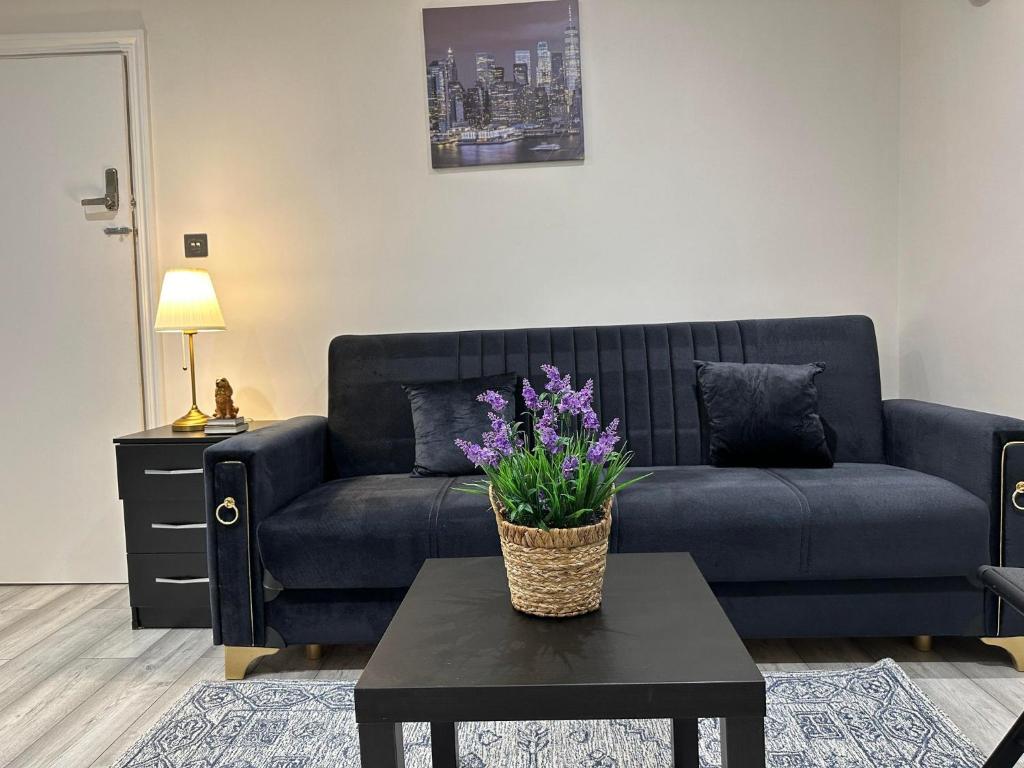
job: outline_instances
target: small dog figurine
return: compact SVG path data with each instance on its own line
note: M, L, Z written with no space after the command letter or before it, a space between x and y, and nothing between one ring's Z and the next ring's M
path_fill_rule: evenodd
M227 419L237 417L239 411L238 407L234 405L232 398L233 394L233 390L229 382L226 378L218 378L215 383L215 399L216 409L213 418L218 419Z

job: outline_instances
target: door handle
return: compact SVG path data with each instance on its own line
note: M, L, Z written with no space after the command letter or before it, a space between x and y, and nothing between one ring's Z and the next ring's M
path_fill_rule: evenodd
M200 474L204 472L204 468L187 468L183 469L144 469L144 475L169 476Z
M109 211L116 212L119 208L118 176L116 168L109 168L105 170L105 195L102 197L81 199L82 206L97 206L102 205Z
M177 585L183 585L203 583L209 583L209 577L203 577L199 578L191 577L157 577L153 579L155 583Z

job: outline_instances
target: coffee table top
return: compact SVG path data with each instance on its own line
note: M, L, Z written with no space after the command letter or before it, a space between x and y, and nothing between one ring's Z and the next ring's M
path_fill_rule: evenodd
M602 607L595 613L563 620L525 616L511 607L502 558L439 559L426 561L356 686L356 720L389 722L629 717L764 716L764 680L689 554L609 554Z

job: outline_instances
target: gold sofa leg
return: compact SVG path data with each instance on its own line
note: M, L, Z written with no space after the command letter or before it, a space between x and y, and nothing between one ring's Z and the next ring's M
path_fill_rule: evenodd
M261 657L272 655L278 652L279 648L224 646L224 674L226 680L242 680L252 662Z
M933 648L933 638L929 635L920 635L912 637L912 641L913 647L920 652L931 652Z
M986 637L980 638L985 644L1001 648L1010 655L1013 665L1018 672L1024 672L1024 637L1018 636L1012 637Z
M322 659L322 645L318 644L307 644L305 647L305 655L308 661L316 661Z

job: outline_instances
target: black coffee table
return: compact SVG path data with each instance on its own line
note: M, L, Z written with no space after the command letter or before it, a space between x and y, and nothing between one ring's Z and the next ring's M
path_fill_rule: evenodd
M698 768L697 717L721 717L723 768L764 768L765 682L689 554L676 553L609 555L602 609L592 614L568 619L542 619L519 614L511 606L501 558L437 559L426 562L361 676L354 693L363 768L403 767L402 722L430 722L434 768L456 768L457 722L671 718L675 765Z

